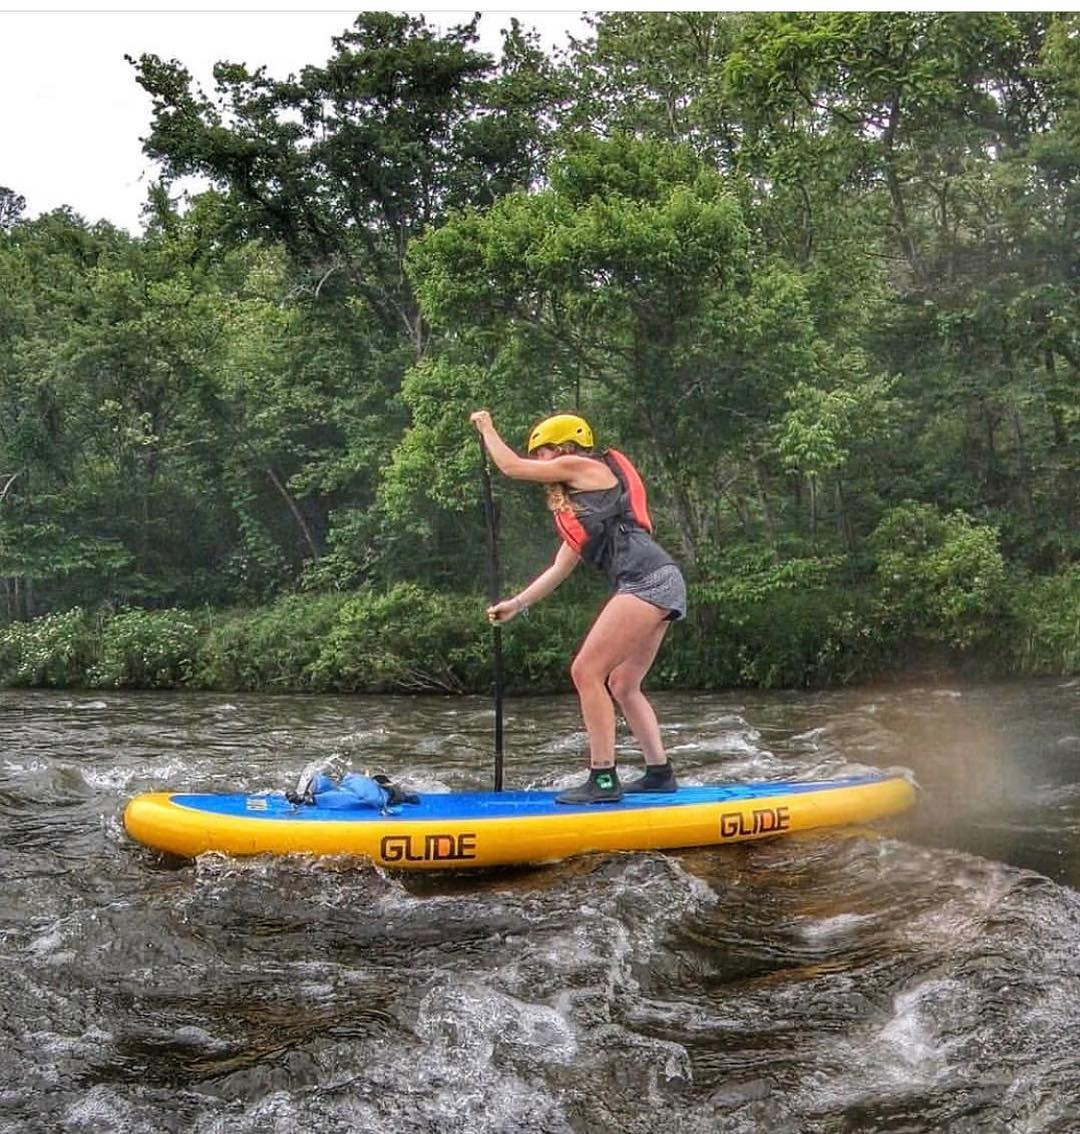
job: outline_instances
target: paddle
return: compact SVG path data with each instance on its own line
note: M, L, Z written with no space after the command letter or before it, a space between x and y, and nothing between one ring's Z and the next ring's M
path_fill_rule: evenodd
M488 593L490 604L498 603L500 588L496 517L486 448L482 437L478 437L481 454L481 475L487 531L488 553ZM502 644L501 627L498 623L492 623L495 715L495 738L494 791L503 791L503 721L502 717L503 683Z

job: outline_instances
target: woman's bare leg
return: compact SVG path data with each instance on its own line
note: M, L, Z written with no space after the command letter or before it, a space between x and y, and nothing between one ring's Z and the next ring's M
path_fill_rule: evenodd
M643 639L630 657L617 665L608 678L608 688L620 707L630 729L640 746L647 765L664 765L667 760L655 711L640 687L653 663L670 623L662 619L647 639Z
M611 598L597 617L571 667L571 674L578 693L590 747L591 768L611 768L615 762L615 715L607 680L624 664L629 666L625 674L638 685L656 654L667 626L662 610L632 595L618 594ZM648 741L650 754L662 764L664 757L655 715L638 688L638 698L629 697L636 720L626 719L642 747ZM640 669L647 654L649 663Z

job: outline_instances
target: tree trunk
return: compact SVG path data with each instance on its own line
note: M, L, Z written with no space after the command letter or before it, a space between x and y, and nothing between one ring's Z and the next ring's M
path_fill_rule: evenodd
M996 415L984 398L980 407L983 420L986 453L984 479L984 489L990 502L995 502L999 480L997 464L996 439Z
M272 467L267 466L266 471L272 483L286 503L299 527L315 561L318 561L320 557L317 545L310 530L296 501L277 475Z
M693 509L686 487L675 463L667 454L659 441L658 435L647 413L643 412L641 418L654 454L659 466L671 488L682 550L687 564L692 567L696 564L697 530Z
M16 576L11 579L12 589L12 598L11 605L12 619L16 621L27 621L33 616L33 592L31 580Z
M854 549L851 529L847 517L842 484L842 477L838 474L835 481L834 496L837 532L843 546L847 554L852 554Z
M893 218L897 229L901 247L914 275L918 276L920 272L919 256L911 235L902 188L894 167L894 142L900 119L900 91L894 91L890 97L888 124L884 132L883 139L885 150L883 165L885 178L892 206Z
M1033 517L1035 508L1032 486L1031 462L1027 450L1026 440L1020 415L1017 409L1013 408L1009 411L1017 446L1018 456L1017 460L1021 496L1024 502L1028 516Z
M774 561L779 562L774 522L765 487L760 465L757 459L751 458L756 494L770 550Z
M1060 408L1049 398L1045 398L1049 409L1055 444L1058 449L1066 449L1069 443L1068 435L1063 415ZM1045 350L1044 355L1044 367L1050 379L1050 386L1054 385L1056 381L1056 362L1053 350Z

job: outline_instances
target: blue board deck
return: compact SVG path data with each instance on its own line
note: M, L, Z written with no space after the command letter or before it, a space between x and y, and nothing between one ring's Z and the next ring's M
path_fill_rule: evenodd
M556 804L557 792L536 790L422 793L415 804L399 804L385 812L363 806L342 809L292 805L280 794L206 793L172 793L171 800L179 806L218 815L306 822L384 822L395 817L418 820L506 819L561 815L575 812L614 811L675 807L749 800L851 787L879 782L883 777L872 775L821 781L768 781L680 787L675 793L632 793L616 803Z

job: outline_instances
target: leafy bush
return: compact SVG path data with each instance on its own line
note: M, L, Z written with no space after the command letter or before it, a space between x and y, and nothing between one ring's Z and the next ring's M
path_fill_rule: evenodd
M224 690L315 691L333 687L322 682L316 673L316 664L339 611L348 601L344 595L292 595L279 599L270 606L216 615L203 641L193 682L197 686Z
M508 690L515 693L544 693L563 692L572 688L569 675L571 660L597 613L599 603L587 595L574 593L568 589L568 593L560 592L526 615L517 617L502 633L505 679ZM490 631L487 631L487 674L491 672L490 649ZM483 600L477 600L481 616L486 605Z
M412 583L395 585L385 592L367 591L347 600L340 608L310 672L323 688L351 691L433 691L460 692L480 687L489 662L482 602L474 597L430 592Z
M827 586L835 577L843 562L841 556L810 557L778 559L767 547L735 545L725 549L721 554L703 560L699 565L704 577L695 587L695 594L699 600L727 607L735 619L743 612L750 612L762 602L781 592L817 591Z
M1010 612L1015 623L1015 629L1010 636L1012 671L1025 675L1069 675L1080 673L1080 566L1075 565L1056 575L1026 579L1017 586L1011 597Z
M768 548L735 545L701 564L705 578L691 586L688 623L671 633L654 670L653 685L712 688L725 686L796 687L848 682L869 676L888 664L892 641L875 626L873 606L863 593L838 585L837 578L843 560L837 556L778 559Z
M717 601L711 588L691 586L690 616L686 625L677 625L662 649L650 682L654 687L713 688L748 686L771 688L845 684L872 676L891 666L895 641L875 624L873 602L862 592L834 587L800 591L783 589L758 594L755 598L741 603Z
M1012 586L1005 612L991 620L981 595L1003 602L1004 584L988 592L972 586L969 571L995 567L992 539L969 540L970 523L909 514L894 523L879 561L900 575L875 589L842 584L830 559L784 561L736 550L724 557L725 574L691 585L689 618L672 629L649 678L651 688L809 687L869 680L920 658L931 642L962 645L964 658L982 665L990 655L1004 673L1053 674L1080 672L1080 568L1047 578L1022 578ZM187 686L230 690L489 693L492 683L492 639L482 595L432 592L414 584L399 584L386 591L367 590L353 596L296 594L259 609L201 616L180 610L129 610L95 621L80 608L0 628L0 685L165 688ZM510 693L569 692L569 662L595 616L600 600L595 587L571 584L527 617L519 617L503 631L504 679ZM924 536L923 555L904 556L896 550L903 530L912 548ZM984 639L982 617L994 635ZM906 577L912 594L899 588Z
M83 608L78 607L65 611L46 615L28 622L14 622L0 629L0 684L11 686L77 687L85 683L85 674L93 653L94 635L90 620Z
M869 540L876 562L877 587L884 621L895 621L901 633L924 637L962 651L991 636L995 620L1002 615L1006 599L1005 563L998 546L998 529L978 523L960 510L944 516L933 506L909 501L887 512Z
M103 622L97 659L87 673L87 683L94 687L175 688L189 683L198 652L202 630L197 619L191 613L175 609L153 611L127 608Z

